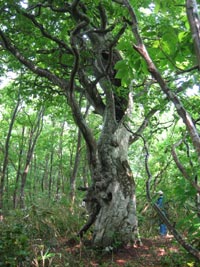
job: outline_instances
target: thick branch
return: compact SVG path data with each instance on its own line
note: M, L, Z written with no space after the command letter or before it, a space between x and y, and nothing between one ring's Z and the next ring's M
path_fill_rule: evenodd
M106 28L107 22L107 18L105 10L102 4L100 3L98 6L100 16L101 22L101 30L103 30L103 32Z
M97 148L96 141L91 131L87 125L85 119L84 119L79 106L75 98L73 93L69 95L69 104L72 110L74 119L76 124L77 124L80 129L88 147L90 156L90 163L95 164L96 164L96 150Z
M86 223L81 229L78 234L78 236L80 236L82 238L85 232L86 233L87 231L94 223L98 214L99 214L100 208L99 204L97 202L94 206L93 212L90 214L88 219Z
M180 233L176 230L174 226L159 207L158 206L157 204L153 203L152 205L154 209L162 220L167 226L170 231L174 236L176 239L182 246L184 248L192 255L197 259L200 260L200 252L190 244L186 242L186 241ZM143 138L144 143L144 147L146 152L145 161L145 165L146 171L148 178L146 183L147 197L148 201L152 204L152 200L150 190L150 185L152 178L152 176L149 167L148 160L149 154L148 149L146 143L146 142Z
M10 39L6 36L2 30L0 30L0 36L2 41L3 47L7 50L12 54L13 54L16 59L17 59L24 65L34 73L40 76L40 77L44 77L46 78L61 88L65 88L67 86L66 82L62 79L58 77L49 71L45 69L39 67L30 60L24 57L20 52L17 47L12 44Z
M186 7L187 15L190 26L191 31L194 44L197 61L199 69L200 71L200 19L198 14L198 10L196 0L186 0Z
M101 114L99 115L103 116L105 108L105 105L102 100L101 96L98 91L96 85L102 77L103 76L99 76L95 81L91 82L89 79L87 74L85 73L84 73L83 69L80 68L79 71L79 79L81 83L85 89L86 90L85 95L89 102L94 108L96 113Z
M185 109L179 99L169 88L167 84L156 67L147 50L143 42L138 30L136 17L135 13L128 0L124 0L124 2L126 6L129 11L134 27L132 27L132 31L136 39L136 45L133 45L134 49L143 57L148 67L149 71L158 83L160 86L161 90L165 93L168 98L174 105L177 111L177 112L182 119L185 124L188 131L194 147L197 153L199 161L200 161L200 138L196 128L191 117Z
M23 16L24 16L30 20L31 20L35 27L39 29L43 36L53 41L61 47L65 49L68 53L72 54L73 53L71 49L67 46L65 42L61 40L54 36L51 35L53 34L49 34L45 29L43 25L36 20L34 16L25 12L19 11L17 11L23 14Z
M181 243L182 247L186 249L186 251L187 251L197 259L200 260L200 252L190 244L186 242L186 241L180 233L176 230L174 226L165 215L159 207L155 204L153 204L153 208L156 210L159 215L159 216L164 222L167 226L170 231L174 236L179 243L180 245Z
M88 25L90 21L88 17L84 14L78 10L78 8L79 0L74 0L71 7L72 8L72 12L74 16L78 16L79 20L81 19L83 20L79 23L78 23L74 30L72 32L70 40L74 56L74 65L71 74L69 88L69 103L73 112L74 119L76 123L79 127L86 142L89 150L90 157L90 161L94 164L96 163L96 142L89 128L86 124L85 120L82 115L80 108L75 98L74 93L74 89L75 75L77 74L79 67L79 63L80 57L76 42L77 36L81 31L83 29Z
M53 11L62 13L69 12L70 10L70 6L69 4L65 2L63 6L61 7L63 8L58 8L53 6L52 4L48 3L43 3L45 4L40 3L33 5L30 6L26 9L29 11L31 11L38 8L40 9L43 8L49 8Z
M193 144L198 156L199 162L200 160L200 138L197 130L195 126L191 117L188 112L187 112L177 96L169 89L166 83L159 72L153 64L153 68L152 65L152 64L150 65L148 65L150 71L159 84L162 90L167 96L170 101L172 101L177 111L177 112L182 119L185 124ZM144 58L148 64L149 60L148 59L150 58L148 54L144 54Z
M74 81L76 73L78 72L79 66L80 57L78 47L77 49L77 44L76 42L78 35L81 31L83 29L88 25L90 21L88 17L77 11L79 15L79 16L83 18L83 22L82 20L75 28L72 32L71 34L70 41L72 49L74 56L74 65L71 73L70 82L70 93L72 93L74 88ZM77 2L79 1L74 1Z
M133 9L131 6L131 3L130 5L129 0L123 0L124 4L128 10L132 20L132 31L136 39L137 46L138 45L143 45L143 41L139 33L137 18Z
M9 38L0 30L0 36L3 42L3 47L11 53L24 65L34 73L42 77L46 78L54 84L60 87L65 93L69 100L69 104L72 110L74 117L74 119L76 123L80 128L86 142L89 148L90 153L92 156L91 160L94 162L95 160L95 154L96 142L93 136L82 115L79 107L73 95L69 96L68 86L68 82L60 78L49 71L45 69L40 68L37 66L31 61L25 58L19 51L11 42Z
M0 36L2 40L3 47L16 57L19 61L34 73L42 77L46 78L54 84L61 88L64 92L69 101L69 104L72 110L75 122L79 127L88 146L90 153L92 162L95 162L96 144L95 140L81 113L80 109L72 93L70 96L68 88L69 88L69 82L67 82L63 79L60 78L49 71L45 69L38 67L35 63L28 59L24 57L24 55L18 50L16 46L12 44L11 40L7 37L1 29L0 31ZM35 27L39 28L42 34L49 39L53 40L55 42L66 49L67 51L71 51L66 44L55 37L51 36L44 28L43 26L36 21L35 17L24 12L22 12L24 16L30 19L33 23ZM83 14L77 11L80 19L80 14L85 24L87 21L87 17ZM83 25L78 24L75 30L74 35L80 30ZM72 10L75 9L79 1L74 1L72 4ZM72 83L74 80L74 74L71 78L71 87L70 85L71 90L74 86ZM76 67L75 65L73 74L76 73Z
M141 135L148 125L149 123L149 121L158 110L159 109L155 109L155 108L151 110L150 111L144 119L142 123L135 133L133 133L133 137L130 140L130 144L134 143L135 142L139 139Z

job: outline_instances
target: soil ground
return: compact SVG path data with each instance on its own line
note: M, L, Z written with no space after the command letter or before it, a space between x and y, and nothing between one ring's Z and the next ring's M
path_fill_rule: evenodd
M115 267L119 266L130 267L151 267L172 266L162 261L165 257L172 254L179 256L179 247L174 240L173 236L168 236L164 238L156 237L153 239L142 239L142 245L140 246L132 245L121 248L116 251L112 252L95 252L91 249L89 244L78 244L72 240L65 241L62 245L62 249L63 249L73 257L79 257L80 261L85 262L85 267L98 267L102 266Z

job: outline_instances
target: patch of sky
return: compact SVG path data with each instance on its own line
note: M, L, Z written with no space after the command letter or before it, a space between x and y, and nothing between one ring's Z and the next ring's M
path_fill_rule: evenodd
M0 77L0 89L4 88L6 86L13 80L17 77L17 74L13 72L7 72L7 75L2 77Z

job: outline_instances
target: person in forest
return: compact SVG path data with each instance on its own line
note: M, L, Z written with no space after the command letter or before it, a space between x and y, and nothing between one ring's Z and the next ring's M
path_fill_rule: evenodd
M158 191L159 196L156 203L159 208L160 208L164 215L165 215L164 204L164 200L163 193L160 189L160 191ZM160 220L159 227L159 231L161 236L166 236L167 234L167 227L162 220L161 222Z

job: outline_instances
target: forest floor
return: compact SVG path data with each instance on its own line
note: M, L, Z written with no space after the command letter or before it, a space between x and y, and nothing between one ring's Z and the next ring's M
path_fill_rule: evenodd
M91 248L89 244L81 244L76 242L72 240L63 240L60 248L63 252L67 253L76 258L83 263L85 267L101 267L99 266L114 267L121 266L128 267L132 266L143 267L150 267L173 266L173 259L180 257L180 249L174 240L173 236L169 236L165 237L156 237L153 239L142 239L142 246L136 246L134 245L121 248L116 251L112 252L96 252ZM169 256L173 254L173 257Z

